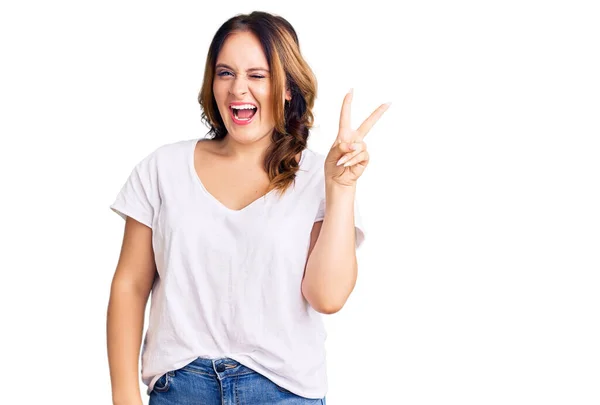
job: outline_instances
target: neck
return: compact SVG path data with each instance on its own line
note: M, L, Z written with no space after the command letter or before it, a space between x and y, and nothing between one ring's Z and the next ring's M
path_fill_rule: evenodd
M272 145L271 136L266 136L258 141L246 144L238 142L232 137L227 134L220 142L220 149L222 154L233 160L246 163L257 163L262 165L268 148Z

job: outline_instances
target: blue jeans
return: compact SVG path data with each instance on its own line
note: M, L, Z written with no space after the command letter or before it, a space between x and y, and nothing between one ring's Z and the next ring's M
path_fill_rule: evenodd
M281 387L262 375L230 358L211 359L197 358L196 360L177 370L170 371L159 378L156 382L153 390L150 394L149 405L190 405L194 404L211 405L310 405L326 405L325 397L318 399L311 399L299 396Z

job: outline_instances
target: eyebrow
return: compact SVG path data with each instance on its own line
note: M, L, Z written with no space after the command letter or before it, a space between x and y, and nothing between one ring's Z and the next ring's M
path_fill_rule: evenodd
M217 68L224 68L232 70L234 70L234 69L227 65L223 63L219 63L215 66L215 70ZM269 70L265 68L258 67L254 67L247 70L248 71L262 71L269 72Z

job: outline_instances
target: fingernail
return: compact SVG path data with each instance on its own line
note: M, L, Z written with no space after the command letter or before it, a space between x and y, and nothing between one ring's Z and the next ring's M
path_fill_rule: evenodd
M344 168L345 167L351 166L351 162L348 162L344 164Z
M358 146L355 144L350 144L349 148L352 150L357 150Z
M343 157L337 162L336 166L338 166L345 162L347 159L347 157L345 156Z
M349 94L353 95L353 88L350 88Z

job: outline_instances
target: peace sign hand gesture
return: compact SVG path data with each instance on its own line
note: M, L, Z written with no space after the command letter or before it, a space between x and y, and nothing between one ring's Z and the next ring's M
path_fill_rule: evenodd
M327 156L325 162L325 178L326 182L332 182L344 186L352 186L356 184L356 180L362 175L369 161L369 156L366 145L363 140L366 135L383 114L389 107L391 103L383 104L374 111L360 126L357 130L353 130L350 126L351 104L353 93L353 89L345 95L341 111L338 136Z

